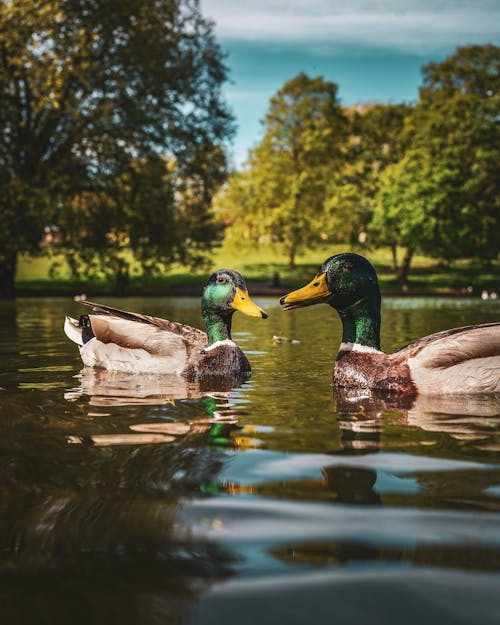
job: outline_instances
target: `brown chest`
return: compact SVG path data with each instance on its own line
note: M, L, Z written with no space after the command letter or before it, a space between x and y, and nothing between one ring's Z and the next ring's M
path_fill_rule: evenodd
M397 393L416 395L417 390L411 376L407 363L399 361L384 353L370 353L349 351L340 353L337 359L334 372L334 386L349 388L360 388L384 390Z
M251 373L251 368L247 358L241 350L236 346L229 346L223 345L202 353L201 357L196 363L189 366L184 372L184 376L191 380L198 380L206 378L219 377L231 378Z

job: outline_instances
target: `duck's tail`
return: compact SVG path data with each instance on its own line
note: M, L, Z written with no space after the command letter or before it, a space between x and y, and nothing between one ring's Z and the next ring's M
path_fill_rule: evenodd
M64 325L64 331L67 337L72 341L81 347L83 345L82 328L77 320L66 315Z
M68 316L65 317L64 330L69 339L71 340L81 347L82 346L94 337L94 335L91 324L90 319L88 315L81 315L79 321Z

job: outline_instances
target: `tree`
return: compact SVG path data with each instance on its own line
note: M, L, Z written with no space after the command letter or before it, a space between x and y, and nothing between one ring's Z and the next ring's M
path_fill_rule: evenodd
M220 148L233 132L233 121L221 98L221 87L227 76L222 54L212 35L212 23L201 17L198 0L1 0L0 7L0 130L3 139L0 145L0 280L4 293L12 288L18 251L36 251L44 225L57 218L64 222L65 211L84 197L101 207L90 212L94 220L85 224L88 237L97 228L94 243L102 239L102 229L94 214L110 211L120 176L129 174L141 163L154 162L160 154L176 165L176 192L184 191L196 198L196 215L200 224L208 217L211 197L225 175L226 164ZM189 257L189 250L181 238L159 240L154 221L148 235L157 238L157 246L140 248L143 261L174 244L178 253ZM174 193L165 212L166 222L178 207L178 193ZM207 235L198 227L192 230L203 242ZM170 249L164 253L164 260L176 255ZM136 218L145 206L134 205Z
M117 289L124 289L129 281L131 258L126 252L133 250L135 260L141 264L143 273L147 276L163 271L173 262L199 266L205 262L207 252L218 235L220 228L211 211L207 211L211 189L220 184L220 160L224 161L222 150L215 150L205 171L205 178L191 178L178 170L176 162L155 156L132 162L110 185L103 197L95 192L85 192L73 197L60 213L58 223L63 234L67 251L67 260L74 276L80 279L83 269L87 275L96 277L102 274L115 281ZM217 179L211 180L213 174Z
M398 244L406 248L405 259L398 277L402 283L406 281L413 253L418 250L434 257L452 260L460 257L473 256L486 260L498 256L498 233L500 229L500 200L498 170L500 151L500 132L498 118L500 107L500 48L490 45L459 48L453 56L439 64L431 63L423 69L424 84L420 92L420 101L408 122L407 130L412 136L410 147L399 163L388 168L383 178L377 201L372 227L380 242Z
M405 104L367 104L346 109L350 124L347 157L342 168L334 172L328 184L325 217L334 236L339 241L357 244L366 234L373 212L373 204L379 184L381 174L387 166L398 161L403 155L407 141L403 133L405 119L412 112L412 106ZM394 250L394 264L398 263Z
M324 224L322 219L327 181L342 160L347 128L347 121L337 100L337 88L334 83L300 74L284 85L271 100L269 110L264 121L266 131L263 140L251 153L246 171L232 178L222 200L222 211L230 203L233 207L240 206L231 217L246 235L254 240L264 237L276 242L285 243L288 255L288 267L294 269L296 255L305 244L311 245L320 240Z

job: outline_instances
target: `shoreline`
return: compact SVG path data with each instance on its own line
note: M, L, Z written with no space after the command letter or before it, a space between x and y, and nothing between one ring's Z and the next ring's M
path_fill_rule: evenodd
M41 290L30 288L16 288L11 298L24 297L69 297L74 298L83 295L88 299L103 297L116 297L120 298L133 297L201 297L204 286L193 285L184 287L174 286L165 289L155 288L137 288L131 287L123 290L102 288L89 286L87 290L74 288L48 289ZM474 299L481 298L481 291L469 293L459 289L428 290L419 288L397 289L382 289L381 293L383 297L451 297ZM247 281L251 295L260 296L281 297L298 286L292 284L280 286L273 286L263 283Z

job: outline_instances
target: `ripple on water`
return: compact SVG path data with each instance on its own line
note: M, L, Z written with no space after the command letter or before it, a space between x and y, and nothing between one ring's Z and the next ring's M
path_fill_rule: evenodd
M76 615L87 625L98 612L109 623L122 605L121 623L137 614L142 625L160 622L223 623L351 624L434 623L497 625L500 608L500 515L500 402L467 398L418 401L409 405L333 393L330 385L334 354L340 340L340 323L326 306L282 314L271 300L261 303L272 312L267 323L235 316L235 337L248 355L254 372L250 381L236 389L208 393L164 378L83 371L77 347L65 339L61 327L64 314L78 315L81 307L67 299L25 300L0 306L4 312L0 342L1 384L0 455L2 459L0 546L4 606L18 596L20 618L3 615L8 623L36 622L41 609L55 622L69 622ZM384 303L383 342L388 349L438 329L491 320L498 315L498 306L474 301L390 299ZM199 325L199 300L139 299L110 301L121 307Z

